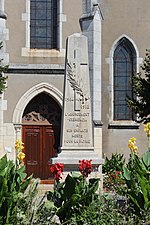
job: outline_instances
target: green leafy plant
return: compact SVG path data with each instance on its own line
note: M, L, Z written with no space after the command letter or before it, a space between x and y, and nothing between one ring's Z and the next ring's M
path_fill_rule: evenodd
M31 180L31 175L30 177L26 177L25 168L24 166L19 167L18 165L14 164L14 162L10 160L7 160L7 158L5 154L0 160L0 224L16 224L17 212L17 203L20 193L24 193L29 184Z
M86 206L83 208L81 213L79 214L75 213L70 220L70 221L69 225L82 225L87 224L94 225L101 224L105 225L110 224L108 225L115 224L120 225L124 224L123 221L123 215L120 213L116 203L116 201L114 198L114 196L104 195L100 195L97 199L92 201L90 205Z
M106 157L104 165L102 167L102 172L106 174L108 174L112 172L119 171L121 172L123 169L123 167L125 163L124 155L119 153L112 153L112 155L110 159L107 158L109 157Z
M98 188L98 185L99 179L89 179L89 183L86 183L82 176L78 174L73 173L70 175L69 173L64 182L59 184L56 189L54 201L55 206L58 208L57 214L60 219L60 221L64 223L64 224L68 224L67 221L71 218L74 213L79 214L81 213L83 208L86 206L90 205L92 200L96 198L97 196L96 192ZM53 196L49 193L48 198L49 200Z
M111 172L106 175L104 175L103 180L103 188L105 192L113 192L122 193L122 192L124 189L124 185L125 183L123 179L122 180L121 172L119 171L113 171L115 172Z
M121 176L121 172L123 171L123 167L125 163L124 155L119 153L112 153L112 155L110 159L109 160L106 156L105 164L102 166L102 170L104 174L103 181L103 187L105 191L110 192L115 191L120 192L122 190L124 183L124 182Z
M142 157L138 157L138 149L136 145L136 140L135 138L131 138L128 143L128 147L130 148L131 152L130 156L129 161L125 167L123 169L122 176L126 184L127 188L125 193L129 200L130 209L140 218L146 220L147 216L149 216L150 218L150 150L149 150L142 155Z
M122 176L124 180L127 187L126 192L126 196L127 196L129 200L130 210L134 212L139 218L140 219L144 219L142 220L146 221L148 216L150 217L150 150L149 150L143 154L140 158L137 154L137 152L131 151L129 162L127 164L123 169Z
M32 180L30 184L24 193L21 193L19 194L17 204L18 204L17 217L17 221L16 225L42 225L40 224L47 225L51 225L55 224L54 220L53 218L56 212L53 202L47 201L46 196L46 194L42 195L39 195L38 188L39 183L39 179L32 179Z
M149 122L150 120L150 116L149 118L150 112L150 100L149 96L150 90L150 50L147 49L146 51L146 55L142 66L141 65L142 72L138 73L133 76L133 89L135 94L135 98L133 99L132 100L129 96L127 99L128 106L131 107L134 112L139 115L138 120L138 122Z
M16 154L16 161L14 162L11 160L7 160L7 156L5 154L0 160L0 224L5 225L42 225L40 224L47 225L52 225L56 224L53 218L55 214L55 208L53 202L47 201L46 196L39 196L38 189L39 179L32 179L32 175L28 177L25 172L25 167L23 163L23 159L25 158L25 154L22 151L24 147L22 141L16 140L15 146Z
M82 210L81 213L74 213L70 219L69 221L69 225L100 225L98 224L107 225L143 225L143 221L139 219L136 215L130 212L129 211L129 206L127 201L124 201L123 207L118 204L118 196L115 194L112 195L108 194L100 194L96 200L93 200L89 206L85 206Z
M91 164L90 166L91 161L87 160L82 160L80 166L81 175L78 173L74 173L68 174L64 182L60 183L59 180L55 180L54 194L53 192L49 192L48 195L48 199L54 201L54 205L58 208L57 213L57 215L62 223L65 224L70 224L70 220L74 214L80 215L85 207L90 205L92 201L98 197L98 193L97 195L96 192L98 189L99 183L99 179L97 178L93 179L92 177L87 183L85 176L86 174L86 178L91 171Z

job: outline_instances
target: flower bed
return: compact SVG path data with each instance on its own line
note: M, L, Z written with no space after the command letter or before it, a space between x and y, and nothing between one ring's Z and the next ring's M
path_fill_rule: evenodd
M23 159L25 156L22 151L23 147L23 143L17 140L15 145L16 151L16 163L7 159L6 155L0 159L0 224L11 225L54 225L58 224L63 225L96 225L100 224L107 225L123 225L121 224L131 225L150 224L150 150L148 145L148 150L140 158L139 156L135 138L131 138L128 143L131 153L128 161L126 164L123 155L113 154L111 160L107 159L103 168L105 173L104 182L104 193L98 192L100 178L88 178L92 171L92 160L79 160L79 173L75 172L69 173L64 181L61 181L64 165L59 163L50 166L50 170L54 176L54 191L49 191L42 197L40 199L37 190L39 179L32 179L32 176L26 177L25 168L23 164ZM145 129L148 139L148 143L150 142L150 123L145 125Z

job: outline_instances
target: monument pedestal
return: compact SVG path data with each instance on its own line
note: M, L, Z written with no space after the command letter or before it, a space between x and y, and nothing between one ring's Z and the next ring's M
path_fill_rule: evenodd
M64 163L67 167L67 165L69 166L73 165L73 167L75 167L79 165L79 160L92 160L92 165L94 166L98 166L103 164L104 163L104 159L102 159L93 151L86 150L88 151L82 151L81 149L79 150L72 150L74 151L70 150L71 151L67 150L63 150L58 156L58 157L52 159L52 163L57 163L55 162Z
M68 173L73 171L78 172L79 172L79 160L92 160L92 171L89 177L94 178L100 178L99 186L99 190L100 192L103 188L103 181L102 168L102 164L104 164L104 159L100 158L94 151L84 150L62 150L62 151L58 156L58 157L52 159L52 164L59 163L63 163L64 165L64 170L62 178L62 181L64 181Z

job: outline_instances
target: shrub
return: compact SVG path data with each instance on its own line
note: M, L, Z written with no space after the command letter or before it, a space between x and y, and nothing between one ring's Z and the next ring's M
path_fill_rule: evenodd
M123 171L123 167L125 163L124 155L119 153L113 153L110 159L109 160L106 156L105 164L102 166L102 170L104 174L103 185L104 190L109 192L116 191L118 192L122 190L124 183L124 182L121 176L121 172Z
M91 160L81 160L80 163L79 169L81 173L81 175L78 173L74 173L68 174L64 182L60 183L59 179L55 179L55 183L54 192L48 192L48 199L54 201L54 205L58 208L56 213L59 218L61 222L61 223L70 225L70 221L73 215L75 214L79 216L81 215L84 209L85 208L89 206L93 200L95 200L98 196L98 194L96 194L99 184L99 179L97 178L93 179L89 179L87 183L86 178L91 171ZM55 177L59 177L56 174L55 175ZM59 168L57 172L60 172Z
M135 153L132 152L130 156L129 162L127 163L126 167L124 167L122 175L125 181L126 187L127 185L126 191L125 193L129 201L130 210L139 217L140 220L147 221L150 217L150 150L148 150L141 158Z
M123 167L125 163L124 155L119 153L112 153L112 155L110 159L109 160L106 156L105 163L102 167L102 171L103 173L108 174L112 172L119 171L121 172L123 169Z
M39 179L32 179L32 181L24 193L20 194L18 200L17 204L18 208L17 213L17 223L14 225L54 225L55 223L53 219L53 218L56 213L56 211L53 203L48 201L47 202L46 195L40 196L39 197L38 189Z
M18 165L14 164L14 162L10 160L7 160L7 158L5 154L0 160L0 224L16 224L17 216L17 205L18 199L20 194L24 193L30 182L31 181L31 177L26 177L25 168L24 166L19 167ZM25 180L24 182L22 181Z
M80 213L74 213L70 219L68 223L70 225L117 225L143 225L143 220L141 220L134 214L129 211L129 206L127 202L128 201L124 201L123 205L118 204L118 196L114 194L113 195L107 194L103 194L105 195L100 195L97 199L92 201L90 205L80 209Z

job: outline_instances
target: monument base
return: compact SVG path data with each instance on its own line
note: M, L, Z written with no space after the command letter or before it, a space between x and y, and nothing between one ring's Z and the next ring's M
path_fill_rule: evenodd
M104 159L100 158L94 151L90 150L85 150L82 149L78 150L64 150L57 156L59 157L53 158L52 157L52 161L53 165L55 163L62 163L66 165L79 165L79 160L92 160L92 165L98 166L104 164Z
M103 187L103 183L102 168L102 164L104 164L104 159L100 158L98 154L97 154L92 150L76 150L66 150L66 149L59 153L58 157L54 158L51 159L52 164L59 163L63 163L64 165L64 170L63 174L62 181L64 181L68 173L75 171L75 172L79 172L79 160L92 160L92 171L90 175L89 174L89 178L100 178L99 187L99 191L101 191Z

